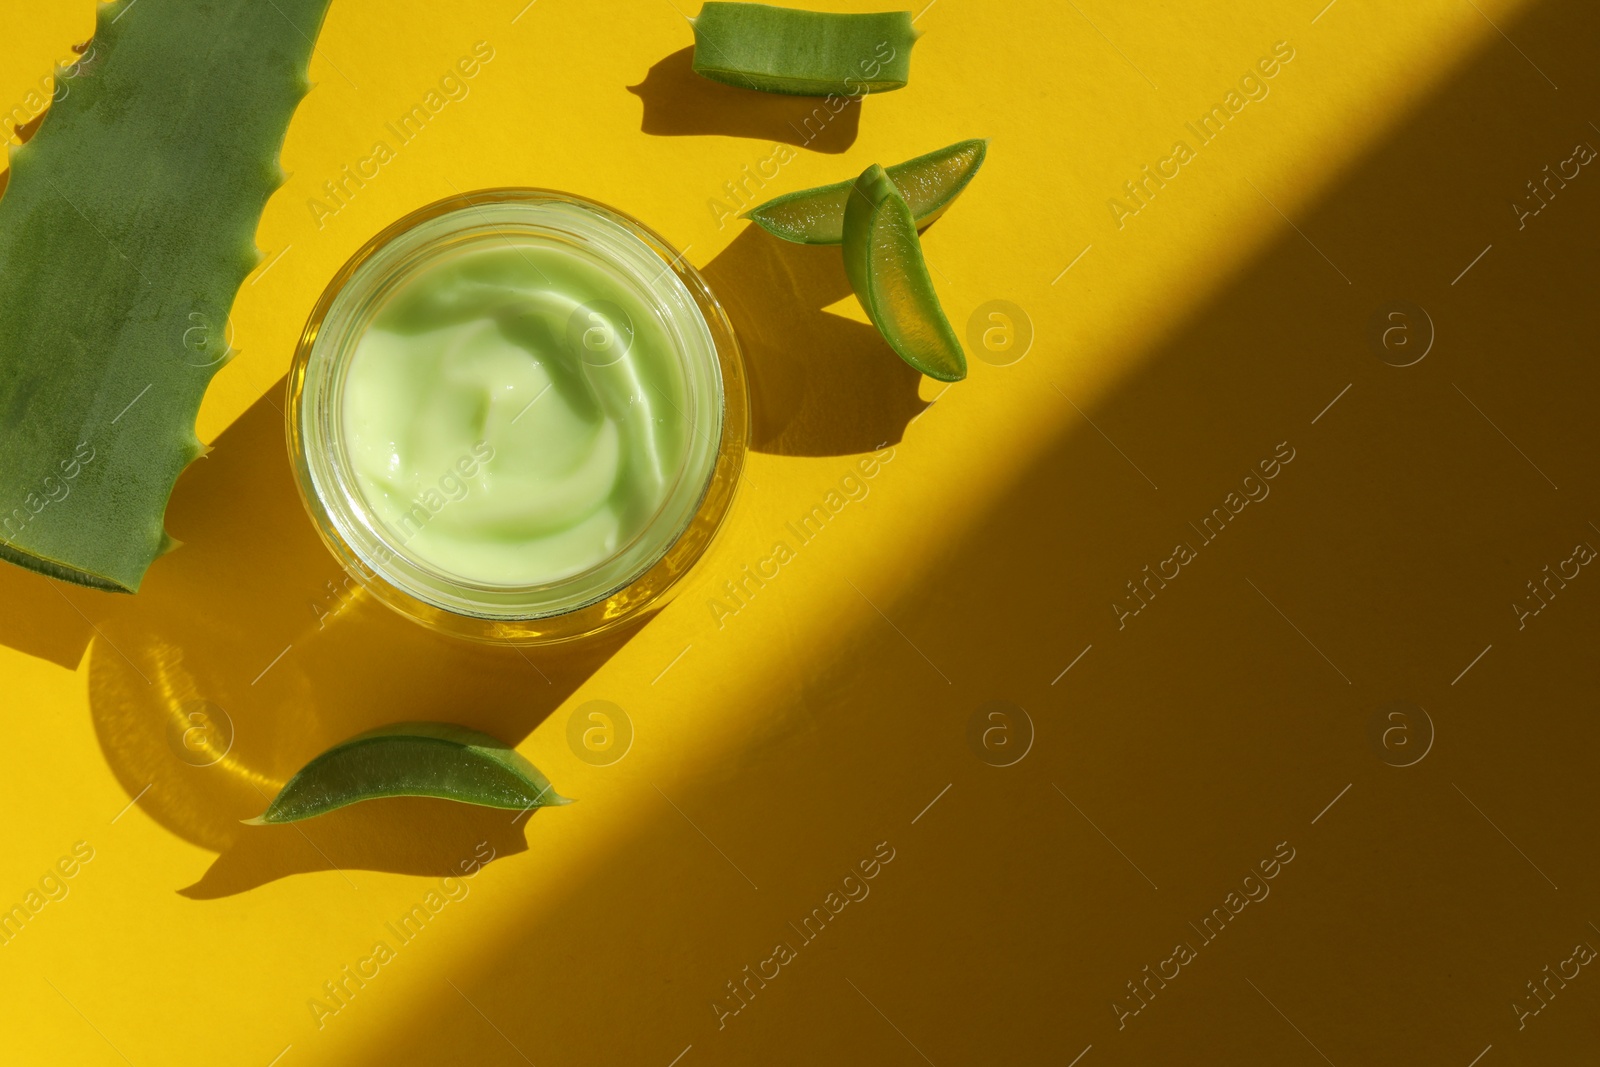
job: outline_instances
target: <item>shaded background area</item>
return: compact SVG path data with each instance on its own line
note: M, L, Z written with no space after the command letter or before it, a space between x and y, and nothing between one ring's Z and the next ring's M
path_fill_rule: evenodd
M736 329L750 371L754 450L773 454L823 456L860 454L901 441L907 423L926 407L917 394L921 375L893 356L873 326L822 310L843 300L854 301L838 247L795 245L780 241L751 224L740 223L745 228L702 272L723 302Z
M1600 590L1584 573L1522 631L1509 604L1579 541L1598 546L1593 408L1600 390L1592 349L1600 194L1587 171L1523 232L1507 205L1531 175L1587 140L1596 14L1575 4L1545 3L1506 31L1562 80L1559 96L1498 37L1213 296L1106 399L1080 415L1062 398L1059 433L969 534L909 582L844 566L822 595L848 609L862 592L881 610L791 666L775 646L769 683L733 697L732 719L781 719L781 741L734 742L716 774L662 783L694 825L635 781L653 815L545 916L510 929L462 988L508 1038L488 1061L621 1062L696 1062L1064 1063L1188 1063L1461 1063L1552 1063L1592 1047L1599 990L1577 979L1520 1031L1510 1002L1582 942L1597 945L1593 775ZM1368 341L1371 320L1400 297L1426 308L1438 337L1422 363L1393 368ZM996 699L1023 710L1037 736L1014 767L987 766L970 745L974 712ZM879 840L898 856L812 945L794 927ZM444 995L423 1022L361 1060L381 1064L424 1037L436 1051L478 1041L485 1020ZM1210 544L1192 530L1285 443L1293 458ZM1286 849L1293 858L1210 944L1193 929L1253 872ZM1112 605L1183 541L1197 556L1120 629ZM799 955L718 1029L718 1013L779 940ZM1198 957L1142 1004L1129 990L1184 941ZM1372 719L1395 700L1425 708L1436 737L1416 718L1375 744ZM550 961L562 961L571 987L529 1003L525 992ZM1243 195L1271 216L1259 175L1231 172ZM1027 721L1014 710L994 744L1022 746ZM746 262L747 232L722 256ZM1454 286L1451 281L1489 243L1495 247ZM735 290L748 267L712 279ZM1063 357L1041 341L1030 360Z
M1509 202L1588 134L1597 15L1570 0L1485 9L1439 2L1403 25L1411 95L1366 106L1397 60L1372 9L1196 4L1165 13L1015 4L1000 18L944 0L924 18L914 86L861 107L860 140L888 162L997 125L986 170L925 241L956 328L995 295L1025 304L1039 335L1021 363L974 370L919 421L918 382L883 353L851 308L835 262L745 231L728 243L703 204L774 136L721 97L697 105L704 132L638 128L639 100L619 90L682 41L681 18L646 6L600 50L593 10L539 4L519 17L520 55L499 11L484 20L504 59L318 239L290 230L292 250L245 306L240 333L283 351L324 274L378 224L451 189L532 180L586 191L655 221L706 270L750 348L759 450L730 524L676 603L622 643L548 658L442 644L357 598L324 618L333 566L299 511L283 460L276 365L241 364L218 386L263 395L181 481L169 524L186 542L133 601L57 589L0 571L0 634L25 692L81 686L48 707L22 705L0 798L46 831L13 850L14 898L80 833L99 856L6 950L20 1038L82 1062L249 1062L780 1063L1551 1063L1588 1056L1600 986L1586 968L1520 1029L1512 1003L1595 932L1593 647L1600 616L1586 568L1521 629L1511 604L1595 531L1593 305L1599 195L1586 168L1520 231ZM512 738L578 803L522 824L431 804L374 805L251 844L234 827L267 786L330 741L418 707ZM1214 97L1282 31L1302 50L1272 90L1119 232L1101 201L1183 125L1156 102ZM498 858L366 984L326 989L482 845ZM385 116L329 69L298 123L344 151ZM167 731L194 698L226 708L237 728L233 764L185 765ZM637 733L625 759L596 766L569 744L571 717L590 698L617 700ZM1368 340L1375 316L1401 297L1424 307L1438 337L1423 361L1394 368ZM788 531L884 440L894 454L814 540ZM321 48L364 87L365 25L337 3ZM782 538L797 556L722 618L706 609ZM1288 131L1345 129L1351 99L1385 132L1354 158L1346 140L1308 149ZM1121 626L1114 605L1181 541L1196 554ZM581 56L562 85L593 111L550 109L527 87L549 81L555 42ZM783 178L795 187L846 177L870 160L804 152ZM491 76L539 134L537 167L508 143ZM1440 78L1434 53L1466 19L1480 45ZM414 72L440 62L408 31L383 58ZM1015 107L1003 114L971 90L974 54ZM1260 460L1285 456L1263 499L1239 503ZM1182 941L1196 954L1173 978L1150 978ZM1194 529L1219 507L1227 524L1212 542ZM796 959L752 979L782 941ZM397 74L384 98L399 103L416 89ZM1212 941L1197 928L1220 907L1226 923Z
M519 742L628 637L630 630L578 648L536 651L484 646L434 635L374 600L339 569L302 509L283 446L282 388L270 392L215 442L210 453L184 473L168 510L168 524L186 543L152 571L136 597L97 597L96 646L90 658L89 695L97 733L116 777L147 813L194 843L223 853L201 882L185 892L204 897L237 892L292 872L357 869L443 876L485 839L502 855L521 850L525 821L512 825L511 814L416 798L399 805L362 805L312 823L269 827L243 826L309 758L364 730L398 721L442 718Z

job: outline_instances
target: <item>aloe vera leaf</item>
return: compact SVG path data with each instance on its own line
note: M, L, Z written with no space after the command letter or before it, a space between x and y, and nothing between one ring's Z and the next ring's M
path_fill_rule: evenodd
M692 69L703 77L729 85L775 93L816 96L855 96L898 89L908 84L911 48L918 36L909 11L851 14L804 11L756 3L706 2L692 23L696 38Z
M938 301L923 255L911 210L881 165L872 165L856 180L845 209L842 250L847 276L866 313L893 350L911 367L938 380L951 382L963 379L967 372L964 352Z
M193 431L200 400L213 374L229 355L225 326L236 290L261 258L252 238L266 200L284 179L276 160L292 112L309 89L308 61L329 0L123 0L98 8L92 64L82 63L32 139L13 151L8 185L0 199L0 557L59 578L110 590L134 592L151 562L173 544L162 527L165 506L178 473L203 450Z
M572 801L555 793L548 779L513 747L481 732L445 723L408 722L374 729L339 744L312 760L286 783L262 815L245 822L255 825L300 821L366 800L399 796L425 796L496 808L525 810L541 806L560 806Z
M984 138L963 141L884 169L909 206L918 229L923 228L939 217L965 188L985 160L987 143ZM839 244L842 240L845 205L855 181L850 180L775 197L744 214L774 236L796 243L819 245Z

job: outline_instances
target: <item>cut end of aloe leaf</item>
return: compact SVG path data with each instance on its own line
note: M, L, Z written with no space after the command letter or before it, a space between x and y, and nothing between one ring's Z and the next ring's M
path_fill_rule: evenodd
M843 231L843 256L850 283L869 318L896 353L911 367L936 380L952 382L964 379L967 372L964 352L938 301L922 252L914 218L906 201L881 165L872 165L856 180L846 201Z
M955 143L884 170L910 208L919 230L938 218L967 186L986 158L987 139L972 139ZM783 195L750 209L743 215L775 236L794 243L822 245L837 244L842 241L844 208L854 182L846 181Z
M110 578L85 571L64 564L20 549L0 540L0 559L53 578L104 591L132 594L137 591L138 582L127 585Z
M909 11L851 14L813 12L753 3L707 2L691 23L696 39L692 69L705 78L737 87L782 94L820 96L856 96L901 88L908 82L911 47L919 35Z
M324 752L294 775L259 817L242 821L247 825L267 825L300 821L369 800L401 796L431 797L486 807L526 811L537 807L563 806L573 801L555 792L547 778L514 748L488 735L451 724L410 722L391 725L359 735Z

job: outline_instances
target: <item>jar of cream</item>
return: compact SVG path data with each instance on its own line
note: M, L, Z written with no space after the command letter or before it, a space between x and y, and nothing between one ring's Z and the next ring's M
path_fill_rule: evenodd
M441 631L480 640L537 643L576 638L614 627L656 608L708 545L733 497L749 440L748 388L732 327L700 275L661 238L624 213L575 196L535 189L494 189L438 201L396 222L361 249L332 279L305 326L289 379L287 425L298 489L322 537L347 571L388 606Z

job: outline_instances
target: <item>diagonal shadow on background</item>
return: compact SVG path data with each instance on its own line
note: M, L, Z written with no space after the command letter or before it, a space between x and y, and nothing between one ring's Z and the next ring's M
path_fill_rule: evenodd
M1572 1057L1590 1038L1582 1009L1518 1034L1505 1001L1584 930L1583 903L1600 890L1595 780L1585 763L1597 745L1594 593L1564 592L1571 614L1529 640L1506 605L1543 564L1566 556L1594 514L1596 270L1600 180L1586 172L1522 232L1505 206L1526 180L1585 140L1598 16L1582 4L1551 0L1501 27L1563 84L1558 95L1497 35L1289 226L1086 413L1102 433L1062 402L1061 431L925 580L873 600L895 624L834 633L800 665L775 659L764 691L719 694L729 719L793 723L782 744L751 745L707 780L669 784L676 804L620 842L550 910L495 929L457 1000L417 993L411 1024L368 1047L362 1063L472 1049L479 1062L567 1061L723 1063L918 1062L908 1044L930 1062L1069 1063L1092 1042L1094 1063L1317 1062L1307 1042L1335 1063L1469 1062L1487 1042L1537 1063ZM1281 842L1295 857L1256 906L1119 1031L1110 1003L1241 882ZM898 855L859 904L720 1026L711 1001L735 1004L730 988L879 841L888 838ZM1366 740L1373 711L1398 698L1431 708L1441 736L1430 757L1411 769L1384 765ZM1009 769L984 765L965 743L973 709L996 698L1027 708L1038 733L1030 756ZM1438 329L1431 355L1411 368L1385 365L1366 340L1372 317L1396 297L1420 302ZM1283 443L1292 453L1265 497L1240 510L1213 542L1189 531ZM1111 603L1186 540L1199 540L1198 557L1120 629ZM937 766L906 759L908 732L946 737ZM1502 827L1562 885L1559 896L1494 832ZM864 780L904 796L893 811L857 802ZM983 389L994 374L1041 373L1042 350L1021 365L977 374L965 388ZM1151 210L1184 210L1176 185ZM1496 815L1492 830L1457 792ZM1487 643L1492 657L1458 674Z

